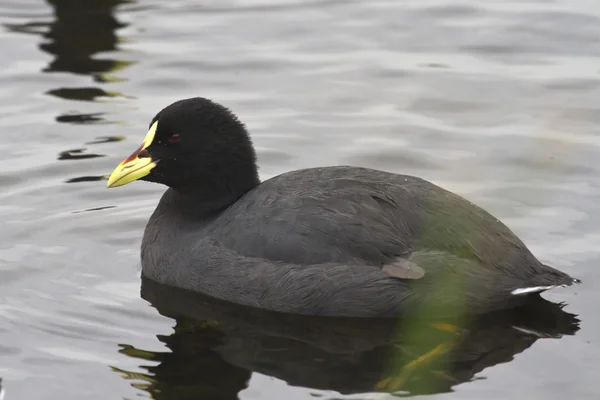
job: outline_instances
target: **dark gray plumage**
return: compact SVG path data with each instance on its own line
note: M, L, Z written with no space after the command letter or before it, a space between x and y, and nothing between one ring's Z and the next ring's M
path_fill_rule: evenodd
M206 99L194 98L175 103L161 111L152 122L158 121L155 139L145 151L158 165L143 179L170 185L147 224L142 245L143 275L161 283L201 292L224 300L282 312L336 316L385 316L425 307L453 311L479 312L516 305L528 296L516 295L520 289L535 288L534 292L575 282L568 275L540 263L509 229L490 214L461 197L419 178L350 166L322 167L289 172L260 183L257 176L254 151L245 128L227 109ZM171 143L172 135L177 135L177 143Z

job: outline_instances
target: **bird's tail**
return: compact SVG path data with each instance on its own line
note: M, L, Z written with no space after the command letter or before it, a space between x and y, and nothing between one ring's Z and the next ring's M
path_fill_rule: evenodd
M535 276L531 281L531 283L522 287L512 290L511 295L525 295L535 293L540 293L558 287L565 287L581 283L581 279L574 278L548 265L542 264L545 270L540 274Z

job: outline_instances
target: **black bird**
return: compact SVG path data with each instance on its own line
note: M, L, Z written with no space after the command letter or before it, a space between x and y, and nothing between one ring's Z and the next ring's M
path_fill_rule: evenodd
M420 178L351 166L322 167L291 171L261 182L258 175L255 151L246 128L229 109L208 99L196 97L178 101L161 110L151 121L149 130L141 146L118 166L109 178L107 187L117 187L139 179L169 186L146 226L141 249L143 275L157 282L198 292L235 303L281 312L312 315L368 317L394 316L399 313L427 309L445 312L478 313L519 305L532 295L559 286L568 286L579 281L562 272L541 263L514 233L496 218L467 200Z

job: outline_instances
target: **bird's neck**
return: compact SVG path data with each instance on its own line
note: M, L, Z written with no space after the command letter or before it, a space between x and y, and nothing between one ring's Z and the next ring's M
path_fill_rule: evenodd
M173 210L178 210L184 217L194 219L200 219L209 218L229 207L245 194L260 184L256 169L254 173L250 172L244 176L235 176L236 179L208 180L201 180L185 186L174 188L170 188L165 194L166 206Z

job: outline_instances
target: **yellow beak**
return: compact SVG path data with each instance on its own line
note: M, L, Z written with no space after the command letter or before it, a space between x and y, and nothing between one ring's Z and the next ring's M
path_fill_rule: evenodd
M157 120L150 128L141 146L133 153L118 165L109 177L107 184L107 188L111 188L125 185L141 178L149 174L153 168L155 168L157 164L151 157L139 157L140 153L152 144L156 131L158 122Z

